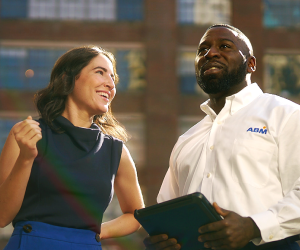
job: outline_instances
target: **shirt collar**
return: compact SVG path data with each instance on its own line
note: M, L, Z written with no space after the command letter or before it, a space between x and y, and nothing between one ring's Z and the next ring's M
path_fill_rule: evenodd
M257 84L258 83L253 83L247 86L237 93L230 96L226 97L226 102L231 101L232 102L230 110L231 115L238 111L242 108L247 105L251 102L257 97L263 93L262 91ZM205 113L210 116L213 121L215 119L217 115L214 111L209 105L209 100L206 101L200 105L201 110Z

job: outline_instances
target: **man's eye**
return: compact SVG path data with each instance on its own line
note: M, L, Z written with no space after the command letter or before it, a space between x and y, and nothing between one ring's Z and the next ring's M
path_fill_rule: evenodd
M220 48L230 48L230 46L226 44L224 44L220 46L222 47Z
M202 54L207 52L208 50L208 48L201 48L199 49L198 50L198 54Z

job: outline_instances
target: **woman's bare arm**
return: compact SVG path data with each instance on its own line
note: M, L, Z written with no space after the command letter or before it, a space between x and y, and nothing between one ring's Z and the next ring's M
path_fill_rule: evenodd
M127 235L134 232L140 228L140 224L136 221L133 215L135 209L139 209L144 207L144 204L142 196L137 177L136 169L133 161L128 150L124 144L121 158L119 168L116 177L114 186L116 194L118 198L119 202L123 215L111 221L102 224L100 238L103 239L122 236Z
M0 227L4 227L12 221L18 212L22 204L24 197L33 162L38 153L37 151L36 144L42 137L39 122L33 121L30 115L27 119L14 125L9 134L0 156Z

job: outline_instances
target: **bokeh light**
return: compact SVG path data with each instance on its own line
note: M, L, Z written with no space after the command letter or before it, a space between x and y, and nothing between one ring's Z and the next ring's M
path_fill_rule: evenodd
M30 78L34 76L34 71L32 69L28 69L27 71L26 69L25 76L28 78Z

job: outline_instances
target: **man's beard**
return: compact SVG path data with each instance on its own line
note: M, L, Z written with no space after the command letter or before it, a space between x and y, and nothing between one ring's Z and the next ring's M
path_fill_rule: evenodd
M205 93L210 94L215 94L229 90L232 87L239 84L244 80L246 75L247 61L245 63L241 63L238 69L230 73L228 72L227 68L222 69L224 71L221 77L216 77L216 75L214 74L204 75L204 72L202 72L202 66L200 70L200 75L196 73L196 79L198 84Z

